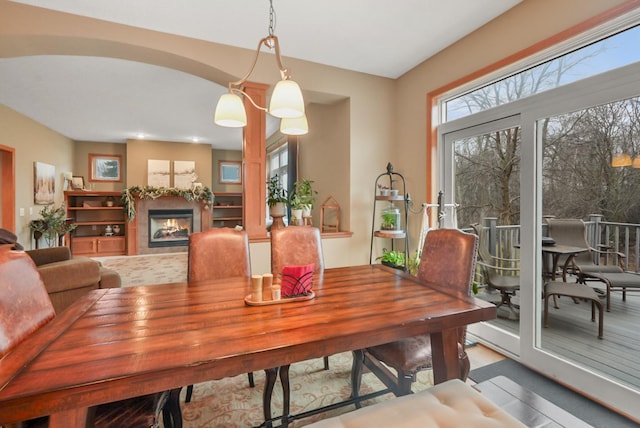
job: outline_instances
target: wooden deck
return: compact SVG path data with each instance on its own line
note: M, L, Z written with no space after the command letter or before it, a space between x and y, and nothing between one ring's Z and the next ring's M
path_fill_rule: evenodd
M595 322L591 322L591 304L583 301L577 304L570 298L562 297L558 299L559 310L549 301L549 327L542 329L542 347L605 375L627 385L640 389L640 293L627 293L627 301L622 302L622 292L611 292L611 312L604 312L604 339L597 339L598 330L597 317ZM518 334L519 322L501 318L490 322L512 333ZM601 302L606 303L604 297Z

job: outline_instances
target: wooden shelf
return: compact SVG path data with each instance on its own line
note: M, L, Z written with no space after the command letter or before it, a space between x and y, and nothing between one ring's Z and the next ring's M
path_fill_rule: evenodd
M234 227L238 225L242 226L244 214L243 199L242 193L220 192L214 193L214 204L212 210L212 227Z
M379 230L381 231L376 231L374 232L374 236L381 238L394 239L402 239L406 237L406 233L403 231L395 232L389 231L385 231Z
M95 191L68 191L64 193L67 209L67 216L77 227L70 235L70 242L71 250L74 255L98 256L117 255L123 255L126 251L126 236L127 224L123 206L115 204L121 200L122 192L114 191L101 192ZM105 237L105 227L114 225L120 226L119 234ZM106 205L113 202L113 206Z

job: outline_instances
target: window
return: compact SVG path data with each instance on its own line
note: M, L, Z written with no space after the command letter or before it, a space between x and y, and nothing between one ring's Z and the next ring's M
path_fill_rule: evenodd
M443 115L445 121L449 121L495 107L604 72L640 61L640 49L634 48L640 45L640 24L636 26L558 56L524 70L522 70L481 87L445 101Z

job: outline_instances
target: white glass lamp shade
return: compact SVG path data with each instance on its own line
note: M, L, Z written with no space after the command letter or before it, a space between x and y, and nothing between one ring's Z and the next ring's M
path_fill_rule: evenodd
M305 112L303 97L299 85L295 82L291 80L281 80L276 85L273 91L270 102L269 112L272 116L280 118L295 118L303 116Z
M622 167L631 166L632 164L632 160L630 155L626 154L621 154L613 156L612 161L611 163L612 167Z
M246 112L241 98L236 94L228 93L221 96L219 99L215 110L214 119L215 124L225 127L242 127L246 126L247 122Z
M308 133L308 124L306 114L298 118L285 118L281 119L280 127L280 131L284 134L289 135L304 135Z

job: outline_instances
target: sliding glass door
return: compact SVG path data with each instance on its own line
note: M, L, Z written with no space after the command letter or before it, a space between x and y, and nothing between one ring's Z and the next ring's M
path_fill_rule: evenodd
M481 276L487 272L477 272L478 297L500 304L498 320L470 327L471 333L526 365L624 413L640 417L636 403L640 398L640 334L636 326L640 315L640 294L613 292L611 312L604 312L604 339L598 339L598 324L591 321L591 305L565 297L559 298L558 307L550 303L548 328L543 326L544 301L542 296L551 272L544 270L542 238L548 236L547 219L552 217L582 219L590 245L627 253L625 270L638 272L640 234L640 168L633 168L640 164L640 63L629 66L448 122L440 126L440 185L449 203L458 203L458 227L464 229L477 222L486 258L501 258L505 266L517 268L518 288L506 298L500 289ZM605 290L603 283L589 282L584 286ZM627 154L623 167L611 162ZM617 263L617 259L594 259L598 263ZM575 283L577 277L569 273L565 281ZM508 299L515 309L505 307ZM559 273L555 281L564 281Z

